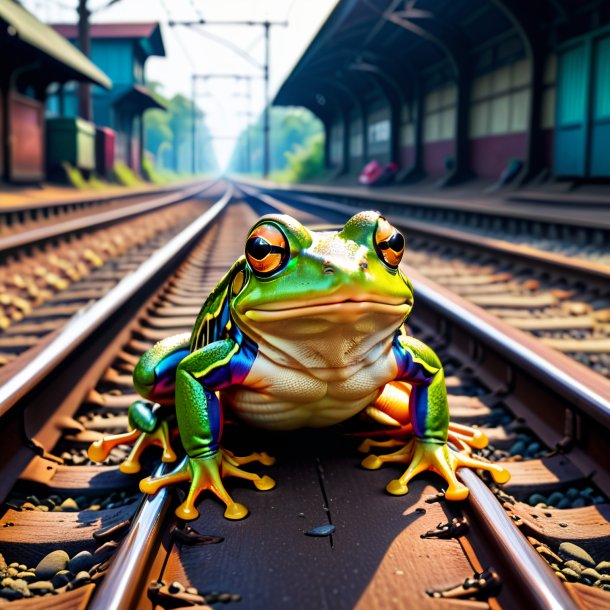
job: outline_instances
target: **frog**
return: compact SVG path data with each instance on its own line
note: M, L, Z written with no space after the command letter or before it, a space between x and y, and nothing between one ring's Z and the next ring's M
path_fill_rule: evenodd
M269 467L276 460L265 452L239 457L221 445L225 412L254 429L281 431L334 426L360 416L387 430L387 439L365 438L358 449L367 454L361 466L372 471L389 462L407 465L401 476L388 482L386 492L398 496L407 494L409 482L423 471L433 471L446 480L445 498L450 501L464 500L470 491L455 475L460 467L486 470L498 484L506 482L511 474L501 465L476 456L472 450L486 447L488 439L481 429L451 422L443 367L435 351L408 333L406 321L414 305L413 285L400 267L407 244L402 233L377 211L361 211L350 218L340 230L311 230L287 214L269 214L261 217L247 234L244 254L234 263L203 304L192 331L162 339L140 358L133 372L133 385L141 398L128 409L129 432L101 438L89 447L89 458L101 462L118 443L134 445L120 469L127 473L140 472L140 455L150 444L163 448L162 462L177 462L171 432L177 428L185 455L171 472L142 479L140 489L149 495L172 484L188 483L190 489L175 514L184 521L198 518L197 500L202 492L209 491L224 503L226 519L243 519L249 510L230 495L223 481L230 476L247 479L260 491L272 490L276 481L241 468L254 461ZM389 453L371 452L375 448L395 449Z

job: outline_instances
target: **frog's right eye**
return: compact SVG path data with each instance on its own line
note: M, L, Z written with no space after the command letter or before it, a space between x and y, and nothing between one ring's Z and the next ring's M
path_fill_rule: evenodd
M270 223L266 223L256 227L249 236L246 243L245 252L247 260L254 273L261 277L266 277L278 271L284 267L288 261L290 251L288 242L284 234L276 225Z

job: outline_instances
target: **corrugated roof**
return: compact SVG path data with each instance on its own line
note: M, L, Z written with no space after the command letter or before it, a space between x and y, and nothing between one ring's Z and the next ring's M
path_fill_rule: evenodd
M95 23L91 24L91 38L96 39L150 39L153 44L150 54L164 56L165 51L161 35L160 26L158 22L135 22L133 23ZM52 27L63 36L71 40L76 40L78 37L78 28L77 24L53 24Z
M5 22L9 27L9 33L22 42L36 49L55 62L63 65L67 70L74 73L74 80L87 80L109 89L113 86L108 76L103 72L67 40L50 27L44 24L18 4L9 0L0 0L0 20Z

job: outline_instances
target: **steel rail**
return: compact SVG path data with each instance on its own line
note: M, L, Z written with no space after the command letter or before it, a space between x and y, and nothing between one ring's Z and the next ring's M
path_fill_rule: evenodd
M610 281L610 266L601 264L586 260L554 253L526 245L509 242L462 230L436 226L429 222L414 220L409 220L393 214L387 214L388 219L396 226L428 235L479 249L484 249L493 253L527 262L533 262L556 271L569 271L576 275L581 280L586 276L599 280ZM333 210L343 213L355 214L356 210L351 206L307 195L296 195L292 193L287 197L306 204Z
M106 225L135 216L150 212L191 198L211 188L214 183L201 183L158 198L154 198L118 209L89 214L85 216L30 230L7 236L0 239L0 253L5 253L17 248L30 245L78 231L86 230Z
M495 208L490 208L487 204L475 199L460 201L461 209L457 209L454 202L448 199L426 195L391 193L380 191L363 190L359 193L356 189L327 186L328 185L299 185L297 189L292 185L273 183L266 185L240 179L239 183L254 188L277 193L277 196L295 196L308 195L314 193L336 197L340 197L368 204L375 205L379 202L407 207L416 207L428 210L438 210L450 212L469 212L493 218L501 218L539 222L545 224L567 225L606 231L610 230L610 220L603 218L598 220L583 218L576 213L567 218L557 219L546 213L546 206L538 206L534 209L523 209L523 206L506 204Z
M83 309L70 319L48 346L39 353L18 372L0 387L0 418L4 415L20 400L35 388L37 384L64 360L67 356L125 303L166 265L193 242L223 210L232 197L233 189L230 184L222 198L196 220L157 251L134 272L126 276L105 296L88 307Z
M479 477L473 472L463 468L458 471L458 476L470 490L468 501L477 518L477 523L481 523L498 549L499 554L509 563L522 587L520 593L529 598L532 605L527 607L543 610L579 610L580 606L574 600L549 566L517 528L493 494Z
M478 307L476 314L467 308L465 300L454 295L449 296L438 291L435 283L428 279L411 267L405 266L408 270L407 274L414 282L417 299L422 300L451 320L466 328L471 334L494 348L506 358L526 369L531 375L565 396L606 428L610 428L610 390L597 390L585 384L577 376L584 369L568 357L560 358L559 354L528 335L497 320ZM353 215L356 210L346 205L308 197L304 202L310 205ZM268 205L273 206L275 199L271 196L260 194L254 195ZM589 376L592 380L594 374L599 386L608 386L607 382L597 374L589 372ZM239 188L253 197L252 190L238 183ZM388 216L391 221L401 225L401 219ZM574 373L575 368L580 372Z
M472 335L492 347L509 361L517 364L530 374L575 404L606 428L610 428L610 392L610 384L602 377L589 371L589 378L594 379L600 387L605 386L599 392L594 388L584 383L574 375L573 370L585 368L540 343L537 339L509 326L475 306L468 307L465 300L454 295L448 296L443 289L412 268L405 265L408 275L413 282L418 300L422 300L429 306L441 312L443 316L458 324Z
M164 530L165 518L171 503L171 497L168 488L162 488L154 495L145 497L134 519L131 527L116 553L109 569L89 606L89 610L123 610L137 607L137 598L141 595L142 579L146 572L141 564L150 562L153 553ZM166 464L160 464L152 475L161 476L168 468Z

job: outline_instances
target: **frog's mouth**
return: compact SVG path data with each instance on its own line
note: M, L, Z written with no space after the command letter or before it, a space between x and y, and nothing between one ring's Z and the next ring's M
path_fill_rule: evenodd
M385 302L367 301L359 301L348 299L343 301L330 301L302 306L291 306L287 307L285 302L282 307L275 307L252 309L245 312L243 316L249 320L262 323L280 321L297 318L331 318L339 316L345 320L367 314L376 314L400 318L405 318L412 308L412 303L402 301L394 304Z

